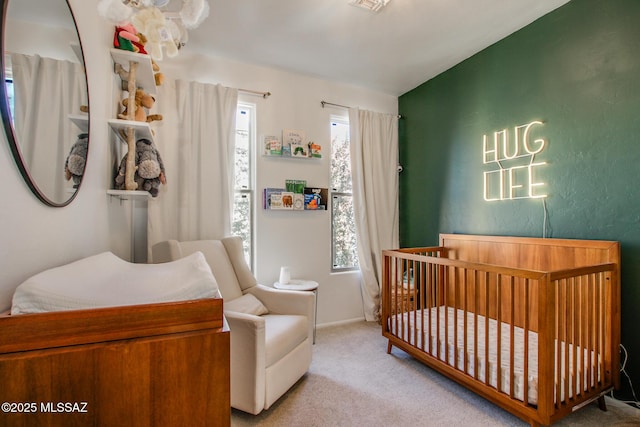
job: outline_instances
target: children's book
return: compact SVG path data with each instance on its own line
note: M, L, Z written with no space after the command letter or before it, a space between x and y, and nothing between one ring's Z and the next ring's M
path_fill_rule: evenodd
M325 210L328 198L328 189L324 188L304 188L304 210Z
M279 138L275 136L264 136L264 147L265 149L264 154L269 155L282 156L282 144Z
M290 152L291 157L308 157L308 148L305 142L305 131L286 129L283 132L283 136L282 140L283 146L289 146Z

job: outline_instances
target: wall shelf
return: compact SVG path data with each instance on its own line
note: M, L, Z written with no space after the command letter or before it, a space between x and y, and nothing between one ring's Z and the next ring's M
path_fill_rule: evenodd
M81 64L84 64L83 55L81 47L79 43L70 43L70 47Z
M148 191L130 190L117 190L111 189L107 190L107 194L113 197L117 197L121 200L138 199L151 199L151 195Z
M268 187L263 189L263 209L274 211L295 211L299 212L308 211L323 211L327 209L328 197L328 188L305 187L303 193L294 193L282 188L272 188Z
M119 49L112 48L111 53L114 63L120 64L125 70L129 71L130 67L130 62L134 62L139 63L136 72L136 86L143 89L143 90L151 95L156 95L156 89L155 78L151 58L149 55L137 53Z
M88 115L76 115L72 114L68 116L69 120L70 120L84 133L88 132L89 128L89 119Z
M322 157L297 156L282 155L272 154L263 154L263 157L270 158L275 158L289 160L291 159L296 160L322 160Z
M145 122L141 122L128 120L115 119L108 120L109 125L114 132L120 139L123 143L127 143L126 137L121 131L127 132L127 129L134 128L137 140L143 138L153 141L153 134L150 127L149 123Z

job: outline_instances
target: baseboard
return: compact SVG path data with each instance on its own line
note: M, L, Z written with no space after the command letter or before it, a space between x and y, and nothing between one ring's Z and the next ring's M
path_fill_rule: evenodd
M337 326L342 325L359 322L365 321L365 317L360 317L358 318L350 319L333 322L325 323L320 324L316 325L316 329L321 329L329 327Z

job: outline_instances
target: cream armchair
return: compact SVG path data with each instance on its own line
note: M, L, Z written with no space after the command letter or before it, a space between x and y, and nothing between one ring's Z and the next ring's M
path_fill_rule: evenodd
M231 407L256 415L268 408L307 372L311 362L314 312L315 308L313 293L279 290L258 284L244 258L241 238L229 237L219 240L206 240L183 242L172 240L158 243L152 247L153 263L173 261L198 251L203 253L212 270L224 300L224 312L231 331Z

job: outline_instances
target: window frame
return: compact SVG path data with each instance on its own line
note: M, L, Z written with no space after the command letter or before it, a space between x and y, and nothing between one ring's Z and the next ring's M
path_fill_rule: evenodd
M234 182L234 196L249 197L249 212L250 234L249 255L250 259L248 263L251 270L255 271L256 262L255 251L256 244L255 223L255 211L256 207L255 198L255 174L256 150L257 138L256 134L257 124L256 115L257 107L255 103L251 103L238 100L236 110L238 114L242 108L250 111L251 117L249 123L249 158L248 167L249 171L248 184L248 188L237 188ZM238 128L236 123L236 133Z
M353 204L353 192L342 191L338 191L331 185L330 191L331 205L330 222L331 220L331 272L334 273L357 271L360 269L358 264L351 266L342 266L338 267L335 263L336 257L335 230L334 212L335 200L336 198L345 197L350 197ZM330 118L330 126L333 126L334 123L338 123L344 125L349 126L349 122L348 117L342 116L332 116ZM330 180L332 185L333 171L332 165L333 159L333 147L331 147L331 155L329 168ZM357 257L357 246L356 249L356 262L358 262ZM330 139L333 143L333 138Z

